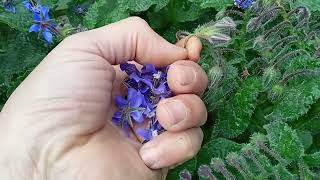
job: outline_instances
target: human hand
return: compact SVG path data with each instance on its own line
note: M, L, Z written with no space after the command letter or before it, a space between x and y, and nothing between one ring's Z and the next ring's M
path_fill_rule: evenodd
M24 179L69 180L77 179L81 180L130 179L135 180L164 179L167 173L167 168L190 158L196 154L200 147L203 135L199 126L205 123L207 115L205 107L199 96L203 93L207 85L207 78L204 71L194 61L198 61L201 48L201 42L195 37L188 40L185 48L177 47L185 44L185 39L179 42L176 46L169 43L158 35L140 18L134 17L98 29L76 34L67 38L54 49L35 69L15 91L11 96L0 114L0 179L20 180ZM159 66L171 65L168 74L168 84L176 96L160 102L157 111L157 116L161 124L167 131L142 146L133 136L128 137L110 121L116 109L113 96L121 94L121 86L124 76L117 65L133 59L140 64L150 63Z

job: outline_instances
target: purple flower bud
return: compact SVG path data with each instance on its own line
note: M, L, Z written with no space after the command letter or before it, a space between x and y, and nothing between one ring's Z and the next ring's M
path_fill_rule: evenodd
M217 180L217 179L213 174L211 168L207 165L201 165L198 170L198 175L203 178L213 180Z
M191 171L189 171L185 169L182 171L181 171L179 175L180 179L181 180L192 180L192 176L190 172Z

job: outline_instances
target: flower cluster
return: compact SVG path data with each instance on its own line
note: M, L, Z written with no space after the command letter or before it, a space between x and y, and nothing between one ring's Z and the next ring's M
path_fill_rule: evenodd
M57 28L57 24L49 17L49 8L38 3L32 0L26 0L22 2L24 3L23 4L26 9L33 13L33 25L29 28L29 32L34 32L39 33L39 37L41 34L43 37L49 44L53 42L53 33L56 33L57 31L56 26Z
M245 9L247 9L253 4L254 0L234 0L234 4L240 8Z
M119 108L117 112L113 115L113 122L118 126L122 128L127 132L129 131L129 127L133 129L133 123L143 124L146 120L148 125L147 129L141 128L137 128L135 131L136 134L144 138L145 142L146 142L165 131L158 121L156 115L156 107L160 100L167 98L172 96L172 92L169 88L167 81L167 73L168 67L160 69L156 69L154 65L148 64L144 66L140 71L132 64L126 63L120 65L121 70L125 72L128 76L124 83L128 90L128 93L126 99L116 95L116 101Z

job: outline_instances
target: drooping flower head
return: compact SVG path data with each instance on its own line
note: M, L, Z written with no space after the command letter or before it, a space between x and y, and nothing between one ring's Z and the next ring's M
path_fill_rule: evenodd
M36 11L33 15L34 23L29 29L29 32L35 32L39 33L39 35L41 34L48 43L52 43L53 41L53 36L52 32L56 30L56 24L50 19L49 14L49 8L42 6L40 9L40 13L36 13Z
M2 5L7 12L15 13L16 11L14 4L14 1L12 0L4 0L3 2L2 0Z

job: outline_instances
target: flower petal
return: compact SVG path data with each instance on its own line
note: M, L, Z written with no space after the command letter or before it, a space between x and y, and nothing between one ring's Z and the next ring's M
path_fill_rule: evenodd
M129 101L137 95L137 91L135 89L131 88L130 89L129 87L128 92L127 98Z
M149 141L150 140L152 139L152 134L150 130L145 129L141 128L137 128L136 133L140 136L144 138L144 139Z
M33 14L33 18L35 21L39 21L40 22L41 21L41 17L40 14L36 13Z
M128 101L123 98L120 96L116 96L115 99L117 103L118 107L123 108L127 105Z
M133 119L138 123L142 123L144 120L144 118L142 112L138 110L134 111L133 110L130 114Z
M137 93L136 96L132 97L129 101L130 105L130 107L136 108L140 107L143 101L144 97L141 93Z
M151 73L152 74L157 73L157 71L154 65L152 64L147 64L145 65L144 65L141 71L143 74L147 73Z
M115 118L121 118L121 117L123 113L119 111L116 111L113 116Z
M53 41L53 37L52 33L48 30L46 30L48 29L44 30L42 34L43 34L44 39L49 43L52 43Z
M120 68L123 72L124 71L129 75L133 73L139 73L139 72L135 65L134 64L124 63L122 64L120 64Z
M34 24L29 28L29 32L39 32L41 30L40 25L36 24Z
M130 74L129 78L130 76L130 79L132 79L137 82L138 82L142 79L135 73L131 73L133 74Z
M151 80L150 79L146 79L144 78L140 80L142 81L142 82L151 88L153 87L153 84Z

